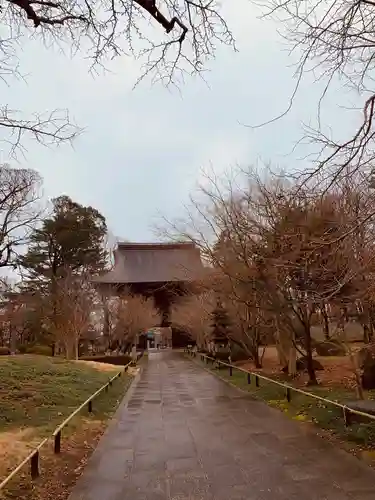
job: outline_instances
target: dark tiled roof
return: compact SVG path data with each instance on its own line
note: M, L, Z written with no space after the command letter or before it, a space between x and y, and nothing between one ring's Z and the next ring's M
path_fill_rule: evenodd
M115 263L113 269L104 275L94 278L93 282L104 283L155 283L172 282L191 281L198 278L203 269L199 248L192 243L124 243L118 243L118 248L114 251L115 259Z

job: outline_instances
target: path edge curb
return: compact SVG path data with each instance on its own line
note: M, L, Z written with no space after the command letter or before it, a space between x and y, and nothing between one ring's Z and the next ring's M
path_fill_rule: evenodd
M98 445L99 447L100 442L110 431L113 426L117 425L118 419L119 414L127 407L130 400L138 384L142 374L143 370L143 366L137 366L139 370L130 383L126 392L117 409L111 419L105 431L101 437Z

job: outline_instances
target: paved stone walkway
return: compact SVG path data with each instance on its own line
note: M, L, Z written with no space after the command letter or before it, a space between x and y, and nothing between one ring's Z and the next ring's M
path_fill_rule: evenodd
M291 421L281 413L241 393L177 354L165 352L152 354L133 393L130 397L128 406L124 403L100 443L69 500L298 500L373 500L375 496L375 472L355 458L306 431L298 423Z

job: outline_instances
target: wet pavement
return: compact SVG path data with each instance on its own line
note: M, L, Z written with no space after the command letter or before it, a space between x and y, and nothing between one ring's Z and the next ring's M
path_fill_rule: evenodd
M375 472L357 459L306 430L303 426L290 420L277 410L270 408L233 388L175 352L152 353L128 401L124 401L68 500L333 500L370 500L375 498Z

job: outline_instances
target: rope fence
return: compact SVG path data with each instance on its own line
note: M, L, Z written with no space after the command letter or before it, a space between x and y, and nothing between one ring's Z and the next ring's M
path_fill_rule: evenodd
M227 367L231 378L234 370L244 373L247 378L247 384L251 385L253 380L256 387L260 387L261 380L282 388L283 388L286 400L289 404L292 400L293 393L297 393L318 401L328 405L334 406L341 409L342 414L346 428L352 424L352 416L355 415L365 418L372 421L375 421L375 415L351 408L341 403L334 401L290 385L286 383L275 380L260 374L231 364L206 355L192 350L186 350L185 352L195 359L198 355L201 361L207 364L212 363L213 366L222 366Z
M40 450L49 442L52 436L54 443L54 453L58 455L61 451L62 433L63 430L74 417L87 407L88 414L92 414L94 401L102 392L108 392L114 381L120 377L128 371L129 366L134 366L135 362L131 361L123 367L123 369L110 378L108 382L101 387L76 409L56 428L51 437L48 437L42 440L16 468L12 470L8 476L0 483L0 491L29 463L29 471L31 479L34 480L40 476ZM137 355L137 362L138 362L142 355Z

